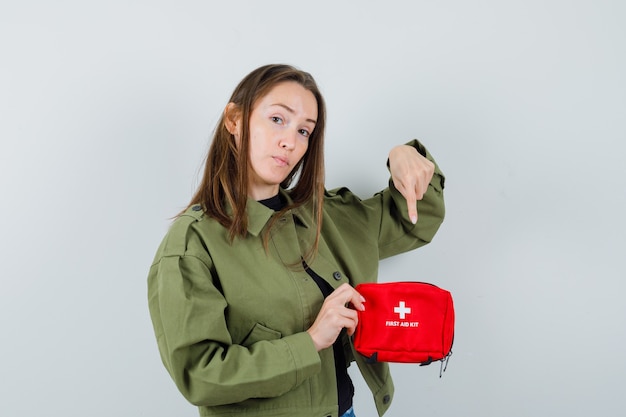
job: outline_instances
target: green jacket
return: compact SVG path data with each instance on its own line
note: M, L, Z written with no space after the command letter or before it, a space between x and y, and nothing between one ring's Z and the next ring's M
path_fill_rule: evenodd
M291 210L277 221L271 229L268 251L263 247L263 232L275 212L250 199L247 205L249 218L247 238L237 238L230 245L227 230L196 206L190 208L173 223L158 250L148 276L149 307L162 360L181 393L192 403L198 406L201 416L337 416L338 404L332 347L317 352L306 330L312 325L324 300L317 285L299 265L303 254L312 246L316 227L309 207L305 206ZM356 284L377 281L378 260L419 247L431 241L444 218L443 175L438 167L427 192L418 205L418 221L415 226L409 221L405 200L390 181L389 187L366 200L361 200L345 188L325 192L323 225L318 252L308 266L335 288L344 283ZM373 395L380 416L387 410L393 396L393 383L386 363L368 364L354 351L349 338L343 336L348 362L355 360ZM418 141L410 142L431 160L433 159ZM280 190L288 200L288 192Z

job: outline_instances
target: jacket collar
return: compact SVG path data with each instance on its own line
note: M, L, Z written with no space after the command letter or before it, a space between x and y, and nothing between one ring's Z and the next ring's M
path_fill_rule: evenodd
M248 232L254 236L258 236L276 212L255 200L248 197L246 209L248 217ZM304 205L288 211L287 214L292 213L294 217L300 224L306 228L313 223L312 213L310 211L308 203ZM287 205L294 203L288 192L280 187L279 192L282 198L287 201Z

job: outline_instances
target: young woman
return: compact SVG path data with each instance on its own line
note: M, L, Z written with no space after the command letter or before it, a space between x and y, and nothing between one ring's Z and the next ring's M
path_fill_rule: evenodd
M150 311L163 363L182 394L192 403L198 405L201 416L353 416L352 401L354 389L346 368L355 360L372 393L380 416L390 407L394 387L386 363L368 364L353 350L350 338L357 324L357 309L366 309L367 303L354 288L358 283L376 281L379 260L430 243L444 218L443 175L426 149L417 140L392 148L387 162L392 177L387 188L363 201L345 188L329 191L324 190L323 149L326 105L312 75L287 65L267 65L254 70L238 84L217 126L207 158L203 179L188 208L177 217L161 244L149 272L148 289Z

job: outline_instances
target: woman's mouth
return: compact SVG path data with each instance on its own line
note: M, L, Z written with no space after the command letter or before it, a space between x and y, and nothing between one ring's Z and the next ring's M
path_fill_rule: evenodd
M288 166L288 164L289 164L287 159L279 156L273 156L274 161L278 164L277 165L281 167Z

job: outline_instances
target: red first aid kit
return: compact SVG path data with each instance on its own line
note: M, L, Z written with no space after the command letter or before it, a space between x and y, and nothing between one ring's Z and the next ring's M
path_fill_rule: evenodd
M368 358L368 362L392 362L429 364L435 361L448 361L453 343L455 317L452 297L450 292L432 284L421 282L360 283L355 289L365 298L365 311L358 311L358 324L355 331L353 341L356 351Z

